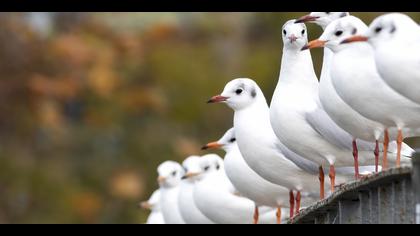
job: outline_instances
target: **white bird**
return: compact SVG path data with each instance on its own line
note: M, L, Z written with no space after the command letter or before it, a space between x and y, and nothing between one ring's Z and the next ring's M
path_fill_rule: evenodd
M277 208L276 216L277 218L277 223L281 223L282 210L290 206L289 199L289 190L286 188L272 183L264 179L251 169L243 158L236 141L236 138L234 128L227 131L222 138L215 142L209 143L202 148L207 149L222 148L226 153L224 160L225 171L227 176L235 188L241 195L254 201L255 202L254 223L258 222L259 214L258 208L262 206L267 206ZM306 206L315 201L314 199L304 196L302 200L302 205ZM298 212L299 206L296 206L296 215ZM294 208L288 208L293 212Z
M157 189L152 194L148 201L141 202L140 206L144 209L150 210L151 211L147 219L146 224L165 224L160 205L160 191L161 190Z
M371 24L367 33L368 42L374 47L376 65L381 78L391 87L402 95L419 104L420 104L420 93L418 87L420 83L420 26L408 16L400 13L390 13L376 18Z
M264 95L258 85L252 79L236 79L227 83L221 95L214 96L209 102L213 103L220 102L224 102L234 110L234 125L236 138L239 149L244 159L250 167L259 175L265 179L275 184L283 186L290 190L294 190L300 192L305 192L319 195L320 191L317 184L317 177L316 172L312 174L301 169L293 162L284 156L279 147L280 142L275 135L270 123L270 118L269 109ZM342 184L346 180L340 180ZM290 203L293 203L291 198Z
M184 169L185 175L180 185L180 190L178 198L178 203L181 215L186 224L212 224L214 223L203 214L200 211L195 204L193 195L194 185L200 180L197 176L201 174L200 160L200 156L191 156L183 161L182 165Z
M295 20L290 20L284 24L282 31L284 46L279 80L273 96L270 108L270 116L273 129L276 135L284 145L294 152L316 163L320 166L320 186L322 194L324 185L323 180L323 167L329 165L330 169L329 173L331 185L331 190L333 193L336 180L336 166L346 167L355 165L352 157L351 159L351 147L352 139L351 135L338 126L328 115L324 110L319 100L319 84L313 66L311 56L309 51L301 51L301 49L307 42L307 35L305 25L301 23L295 24ZM360 153L359 158L362 165L367 165L369 160L366 156L366 153Z
M334 51L333 60L331 66L331 75L334 86L337 92L344 101L354 109L367 118L377 121L385 126L385 131L391 131L397 128L397 150L396 165L400 166L401 161L406 161L401 159L401 154L410 156L413 151L405 146L403 150L403 133L408 137L420 135L418 128L420 121L420 105L413 102L400 94L387 85L382 79L377 71L374 58L374 52L372 47L366 42L349 43L358 41L361 38L355 34L367 31L367 26L359 19L354 17L350 17L342 22L341 26L344 27L354 35L347 39L341 44L334 40L331 40L337 37L336 33L344 30L332 27L320 37L320 41L325 42L325 46ZM384 148L384 152L388 152L389 132L384 132L385 136Z
M203 173L199 176L203 179L194 186L194 199L197 206L203 214L204 214L215 223L224 224L251 224L253 220L254 207L255 203L249 199L236 195L236 191L228 179L223 168L223 161L217 154L209 154L201 157L200 160L201 166ZM262 216L260 218L259 223L275 223L276 219L271 208L261 209ZM272 215L266 215L269 211Z
M179 186L181 179L184 174L183 168L177 162L171 161L166 161L159 165L158 170L159 177L158 178L158 182L160 186L161 192L160 203L162 210L163 217L166 224L185 224L185 223L181 215L178 203Z
M325 47L323 42L319 40L313 40L307 44L306 48L324 47L324 51L324 55L319 88L319 97L323 108L336 124L352 135L353 139L352 144L353 154L355 161L355 178L359 179L358 156L358 146L363 150L369 150L374 153L375 159L375 167L377 173L379 169L379 157L381 150L383 153L383 148L379 146L379 141L384 142L384 136L385 126L378 122L369 119L363 116L351 107L339 96L334 87L330 73L330 66L333 56L333 52L327 47ZM347 17L349 13L336 13L330 12L329 14L323 13L312 13L308 16L318 16L316 17L302 17L299 22L307 21L316 23L325 30L330 23L336 20L342 22L354 17ZM335 22L334 26L330 27L336 27L339 35L333 40L339 40L339 42L349 36L354 32L352 27L344 30L340 23ZM396 141L389 144L393 146L390 149L391 154L396 154ZM388 153L384 152L384 159L387 160ZM396 162L396 155L393 155L392 161ZM406 150L410 150L409 146L405 146ZM385 167L388 165L385 162ZM357 141L359 138L359 144Z

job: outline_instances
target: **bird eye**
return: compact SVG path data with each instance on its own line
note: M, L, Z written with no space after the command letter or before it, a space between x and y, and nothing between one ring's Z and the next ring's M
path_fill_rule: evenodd
M286 35L287 34L286 30L283 30L283 34Z
M303 35L305 34L305 30L304 28L301 32L302 36Z
M329 14L331 12L326 12L324 13Z
M172 174L172 176L176 176L177 172L178 171L173 171Z
M375 29L375 33L379 33L382 29L381 27L376 27Z
M220 165L218 163L216 166L216 170L219 170L220 169Z
M353 28L352 33L352 35L355 35L357 32L357 28Z
M188 168L184 167L184 172L187 173L188 173Z
M208 171L210 168L210 166L205 166L204 169L204 171Z
M233 139L230 139L231 144L232 143L236 141L236 138L231 138Z
M234 92L238 95L239 95L244 91L242 89L238 89Z
M335 32L335 36L337 36L337 37L343 34L343 31L341 30L339 30Z

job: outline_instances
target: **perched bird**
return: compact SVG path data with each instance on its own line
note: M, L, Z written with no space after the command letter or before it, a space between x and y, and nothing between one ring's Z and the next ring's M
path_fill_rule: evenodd
M165 224L160 205L160 190L158 189L154 191L149 199L149 200L140 203L140 207L151 211L146 222L146 224Z
M402 134L402 129L406 127L406 134L410 136L416 135L415 127L418 126L420 119L420 106L401 95L388 86L381 78L376 69L372 47L368 44L363 42L348 44L341 44L340 40L336 40L342 35L345 30L353 39L358 32L366 32L367 26L358 18L349 16L334 22L337 25L330 25L319 39L325 46L330 48L334 53L330 71L333 84L337 92L342 99L355 110L364 116L380 123L384 126L384 153L389 153L389 133L398 133L397 144L396 164L399 166L401 161L401 150L404 156L412 156L413 150L405 145L403 149ZM409 158L403 158L403 161L410 163Z
M319 100L319 84L314 70L311 56L309 51L301 51L302 47L307 44L307 34L306 27L303 23L294 24L295 20L289 20L284 25L282 29L282 36L284 45L279 80L273 96L270 108L270 118L271 124L276 135L282 143L294 152L318 164L319 168L320 190L322 199L324 190L324 172L323 167L329 166L329 172L331 192L334 192L334 187L336 183L336 166L346 167L353 166L354 162L351 156L351 149L349 143L352 144L352 137L332 120L324 110ZM369 164L365 153L360 155L361 162L365 165Z
M274 133L270 123L270 119L269 108L263 93L259 87L253 80L243 78L230 81L225 87L221 95L213 96L209 102L213 103L218 102L224 102L234 110L234 126L237 144L242 155L249 167L266 180L278 185L284 186L291 191L291 198L293 191L304 192L319 195L319 189L317 186L317 176L316 172L312 174L305 171L300 168L293 162L285 157L279 148L280 142ZM346 180L340 180L342 184ZM292 198L289 203L293 203Z
M397 166L399 166L402 152L403 140L407 137L415 137L420 135L419 125L418 108L400 97L408 98L417 104L420 104L420 96L418 93L417 85L420 79L420 71L418 65L419 59L418 54L420 51L420 27L406 15L399 13L391 13L376 18L371 24L368 30L346 40L343 43L366 41L373 47L365 57L373 57L374 63L374 67L381 81L375 84L380 84L385 83L389 86L371 87L377 94L373 98L382 95L378 93L390 91L390 97L388 93L382 93L383 98L386 94L387 100L380 101L390 106L397 105L399 109L393 111L385 117L379 118L374 114L370 114L365 116L374 115L372 119L376 119L388 127L396 127L398 133L396 137L397 143ZM404 107L412 112L409 113L397 113L405 110ZM399 92L399 97L395 92ZM376 79L370 81L376 81Z
M254 202L249 199L237 195L236 191L228 179L223 168L223 161L217 154L210 154L200 157L201 163L202 173L199 177L203 179L194 186L194 199L197 206L201 212L214 222L220 224L249 224L253 223ZM265 208L260 210L262 214L259 220L259 223L276 223L275 213L272 213L272 208ZM269 211L272 215L266 215Z
M319 96L323 108L334 121L338 125L346 131L351 134L353 139L352 144L353 153L355 164L355 176L357 180L359 177L358 154L358 150L371 151L375 157L375 167L376 173L379 169L379 158L380 152L383 152L383 146L379 147L379 142L383 142L384 138L385 126L378 122L369 119L363 116L346 103L338 94L333 84L330 69L330 65L332 61L333 53L329 48L324 46L325 42L318 40L313 40L303 47L305 49L309 49L319 47L324 47L324 54L324 58L321 75L319 90ZM342 26L347 20L355 18L354 16L345 16L344 18L336 19L331 18L332 26L326 28L336 27L337 35L328 40L335 40L337 44L347 37L351 36L355 32L353 27L348 27L346 28ZM394 157L396 157L396 143L394 140L388 152ZM325 28L325 19L320 25ZM407 146L406 146L407 150L411 149ZM388 153L383 153L386 157ZM395 162L396 158L391 159ZM317 23L316 19L314 22Z
M160 203L162 210L163 217L166 224L185 224L185 223L181 215L178 203L179 187L181 179L184 174L183 168L177 162L171 161L166 161L159 165L158 170L159 177L158 178L158 182L160 186L161 193L160 199Z
M420 80L420 26L407 15L399 13L389 13L376 18L371 24L365 38L373 47L377 69L383 80L392 88L404 96L419 104L420 104L420 95L418 87Z
M276 216L277 218L277 223L281 223L282 210L289 207L289 191L287 188L271 183L260 176L250 168L243 158L239 150L236 140L236 136L233 127L226 132L222 138L215 142L209 143L202 148L206 150L209 149L222 148L226 153L224 160L225 171L227 176L235 188L241 195L254 201L255 202L254 223L257 223L259 218L259 207L266 206L277 208ZM314 200L308 197L303 197L303 200L308 199L304 205L308 205L310 199L314 202ZM299 206L296 206L296 213L298 213ZM291 208L289 209L292 211L295 209Z
M183 161L182 165L184 169L185 174L182 181L180 185L180 191L178 197L178 203L180 212L182 217L186 224L212 224L213 222L209 219L199 210L195 204L193 194L194 186L199 180L198 176L201 174L200 160L200 156L191 156Z

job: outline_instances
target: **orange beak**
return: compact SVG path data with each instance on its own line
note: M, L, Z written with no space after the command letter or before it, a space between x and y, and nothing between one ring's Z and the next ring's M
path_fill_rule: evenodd
M142 202L138 205L141 207L141 208L150 210L151 208L152 210L153 205L146 201Z
M310 22L314 21L319 18L319 17L307 15L303 16L296 20L295 23L299 23Z
M328 41L325 41L317 39L318 40L313 40L311 41L303 47L302 48L301 50L303 51L304 50L316 48L320 48L325 46L325 43Z
M202 173L189 172L185 174L184 177L187 178L192 178L201 174Z
M229 97L225 97L220 95L215 95L217 96L213 96L207 103L218 103L226 101L228 98Z
M166 179L165 177L159 176L157 179L158 183L160 183L160 184L164 182Z
M344 40L339 44L342 44L356 42L364 42L368 41L368 37L359 35L355 35L357 36L353 36Z
M224 145L222 145L217 142L213 142L209 143L202 147L202 150L213 149L217 149L222 147Z

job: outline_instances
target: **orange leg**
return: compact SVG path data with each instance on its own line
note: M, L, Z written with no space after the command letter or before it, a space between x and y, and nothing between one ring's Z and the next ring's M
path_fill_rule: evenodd
M383 160L382 167L383 169L387 169L388 168L388 164L387 155L389 144L389 133L387 129L386 129L384 133L384 141L383 145L384 143L383 154Z
M322 201L325 197L325 190L324 181L325 175L323 169L323 168L321 165L319 168L319 173L320 189L320 198Z
M376 140L376 144L374 152L375 156L375 172L378 172L379 160L379 142L380 141Z
M296 197L296 211L295 213L296 215L299 214L301 202L301 193L302 192L298 191Z
M354 162L355 174L355 178L356 180L359 179L359 168L358 155L358 151L356 139L354 139L352 145L353 143L353 152Z
M335 169L334 165L330 165L330 170L329 174L331 186L331 192L332 194L335 190Z
M401 157L401 152L403 140L403 136L402 131L401 129L398 130L397 145L397 159L396 166L399 167L400 167Z
M254 224L258 224L259 218L259 210L258 206L255 206L254 215L253 219L254 217Z
M290 190L289 192L289 196L290 212L290 219L292 219L294 215L294 207L295 203L294 205L295 200L293 192L293 190Z
M276 216L277 220L277 224L281 224L281 214L282 212L281 207L278 207L277 209Z

